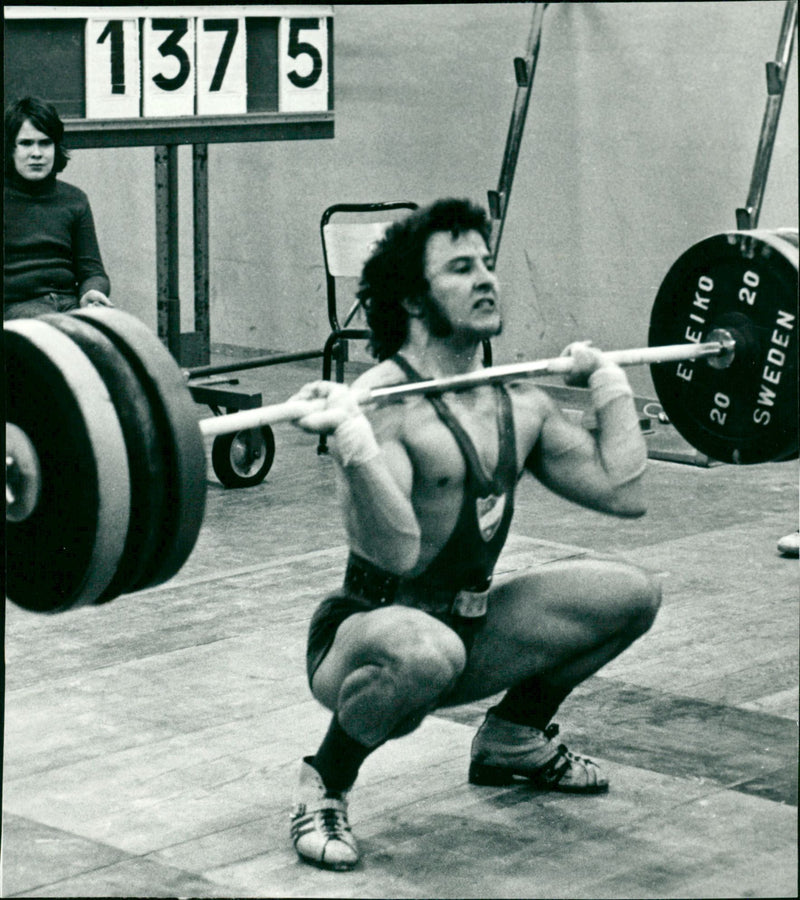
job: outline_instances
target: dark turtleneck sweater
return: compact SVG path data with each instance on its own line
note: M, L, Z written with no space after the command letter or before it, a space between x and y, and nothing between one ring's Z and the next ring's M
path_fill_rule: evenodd
M33 299L51 292L73 294L79 299L88 289L96 289L109 296L110 283L103 266L88 198L83 191L52 176L40 182L30 182L15 173L5 177L4 194L4 304Z

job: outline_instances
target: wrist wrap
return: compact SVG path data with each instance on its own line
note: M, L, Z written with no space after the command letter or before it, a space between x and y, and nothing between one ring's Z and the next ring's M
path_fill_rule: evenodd
M615 399L622 396L633 397L633 391L623 370L618 365L605 365L593 372L589 377L588 381L591 392L593 406L596 411L602 409Z
M363 413L344 420L333 432L330 448L332 454L343 467L363 464L380 454L380 449L368 420Z
M647 454L633 402L633 391L624 372L619 366L612 364L596 369L589 378L593 405L598 417L600 446L604 466L613 483L620 486L636 479L642 474L646 466ZM614 401L623 397L630 398L629 402L610 406Z

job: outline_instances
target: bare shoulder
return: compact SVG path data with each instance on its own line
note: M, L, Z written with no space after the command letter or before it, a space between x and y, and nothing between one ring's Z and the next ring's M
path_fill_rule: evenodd
M505 383L513 404L515 416L520 415L524 417L531 416L539 417L547 414L555 408L555 402L549 394L530 379L522 379Z
M523 379L516 381L507 382L506 387L512 403L518 450L523 460L539 439L544 421L551 415L558 412L558 408L552 397L544 390L529 379Z
M353 383L353 388L370 390L376 388L401 383L407 380L397 364L387 359L373 366L361 374Z
M414 430L415 412L421 409L421 397L400 397L393 401L367 406L365 411L379 440L394 440L406 444ZM390 360L384 360L361 374L353 383L352 387L357 390L365 391L405 383L408 379L398 365Z

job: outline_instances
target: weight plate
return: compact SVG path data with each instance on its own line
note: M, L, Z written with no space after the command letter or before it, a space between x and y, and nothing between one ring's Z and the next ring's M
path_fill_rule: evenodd
M197 415L181 369L154 333L138 319L117 309L101 308L84 308L70 314L87 322L106 335L127 360L145 391L158 433L164 467L165 506L160 529L161 541L150 569L140 587L152 587L169 579L179 570L193 549L203 520L205 509L207 468L203 441L198 424Z
M766 231L736 232L715 234L690 247L670 269L657 294L650 321L649 338L650 346L703 341L714 328L728 329L737 341L733 360L729 367L718 369L701 360L651 366L651 372L658 398L673 425L693 447L712 458L742 465L789 459L798 451L798 249L787 234Z
M39 317L71 338L88 357L105 383L120 422L126 446L130 480L130 520L124 550L114 577L99 600L105 602L138 589L148 581L150 569L159 551L166 496L164 459L158 433L147 396L132 368L123 355L101 331L72 314L54 314Z
M121 427L106 387L88 358L70 339L48 324L31 318L7 323L4 329L6 372L6 420L21 429L33 447L42 473L38 499L32 512L20 522L6 521L6 597L30 611L51 612L96 602L113 578L122 555L128 528L130 499L127 456Z

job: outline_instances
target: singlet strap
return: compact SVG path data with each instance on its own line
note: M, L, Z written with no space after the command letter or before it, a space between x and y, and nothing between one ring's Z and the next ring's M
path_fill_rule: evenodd
M504 387L500 383L493 384L497 401L498 447L498 462L492 478L488 478L484 470L472 440L441 396L433 394L426 396L440 419L451 432L461 451L471 475L477 486L479 496L487 496L492 493L500 494L516 481L516 452L511 401ZM424 379L399 352L391 358L403 371L410 380L419 381Z

